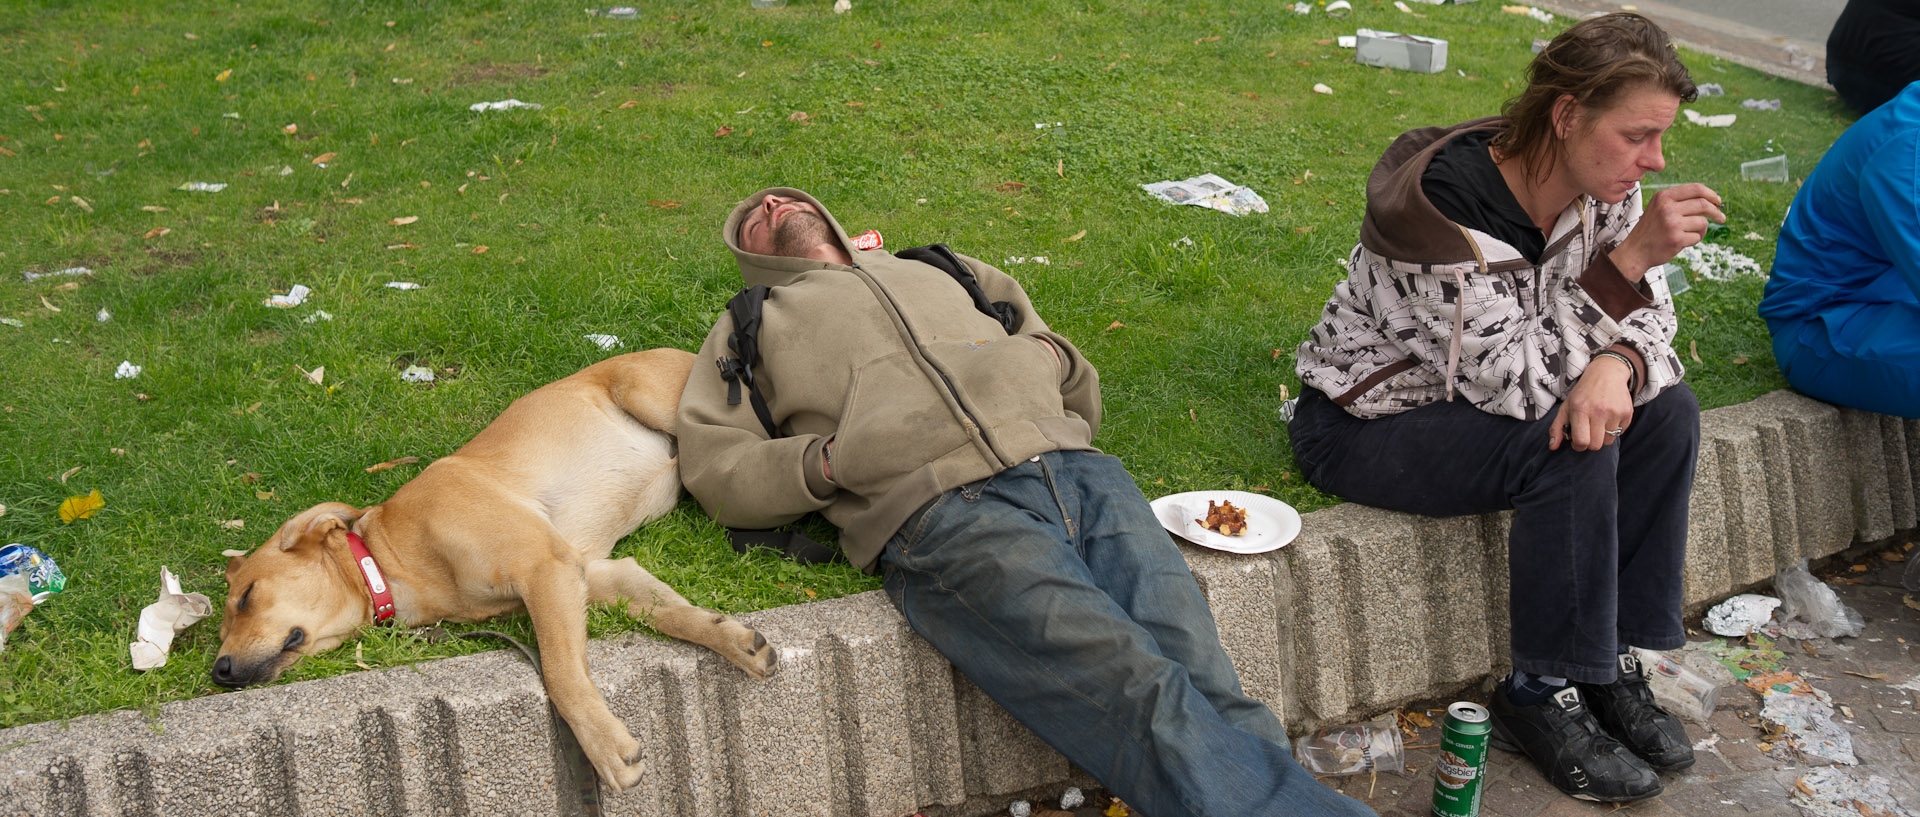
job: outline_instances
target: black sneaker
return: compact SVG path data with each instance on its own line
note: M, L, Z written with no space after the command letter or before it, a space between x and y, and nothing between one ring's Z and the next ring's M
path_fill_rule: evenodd
M1583 696L1591 708L1594 718L1608 734L1616 738L1655 769L1663 772L1689 768L1695 761L1693 750L1682 725L1676 717L1657 705L1645 676L1643 666L1633 654L1619 655L1620 677L1613 683L1602 685L1578 684Z
M1509 703L1503 690L1496 690L1489 705L1492 746L1508 751L1523 752L1556 788L1571 797L1600 802L1617 802L1637 800L1661 794L1663 788L1654 770L1602 730L1583 702L1577 689L1569 686L1539 705L1521 707Z

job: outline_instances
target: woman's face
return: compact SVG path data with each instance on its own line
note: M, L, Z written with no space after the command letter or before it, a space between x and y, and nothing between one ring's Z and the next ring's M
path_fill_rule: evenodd
M1613 106L1602 110L1584 107L1565 96L1555 108L1556 133L1563 141L1562 165L1568 184L1578 192L1607 203L1620 203L1630 194L1645 174L1661 170L1664 166L1661 144L1662 134L1672 126L1681 100L1675 94L1653 86L1639 85L1622 93Z

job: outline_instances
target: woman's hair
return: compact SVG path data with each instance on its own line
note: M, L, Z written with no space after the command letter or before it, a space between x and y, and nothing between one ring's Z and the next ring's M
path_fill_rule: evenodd
M1644 87L1667 91L1688 103L1695 99L1698 91L1665 32L1648 18L1624 11L1584 20L1556 36L1533 60L1527 70L1528 84L1524 91L1507 101L1503 109L1508 123L1490 142L1501 155L1521 158L1531 178L1544 178L1559 159L1562 145L1556 134L1552 115L1557 102L1565 95L1592 112L1612 108L1627 92Z

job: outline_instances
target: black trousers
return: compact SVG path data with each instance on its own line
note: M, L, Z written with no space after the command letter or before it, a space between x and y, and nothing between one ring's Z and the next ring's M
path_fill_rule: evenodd
M1516 669L1588 683L1608 683L1617 676L1617 645L1667 650L1684 645L1681 605L1687 511L1699 442L1699 403L1686 385L1678 383L1636 410L1632 424L1614 445L1580 453L1567 441L1556 451L1547 449L1553 415L1531 422L1485 413L1464 400L1438 402L1396 415L1368 420L1353 417L1317 390L1305 388L1289 427L1295 457L1311 484L1348 501L1427 516L1456 516L1515 510L1509 545L1512 662Z

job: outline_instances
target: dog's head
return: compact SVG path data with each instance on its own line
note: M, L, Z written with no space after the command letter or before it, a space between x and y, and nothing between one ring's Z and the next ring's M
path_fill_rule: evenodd
M366 621L369 607L366 592L352 568L345 533L363 512L343 503L322 503L286 521L268 541L248 555L241 551L226 551L228 594L221 626L222 647L212 671L212 680L223 687L238 688L272 681L302 656L334 649Z

